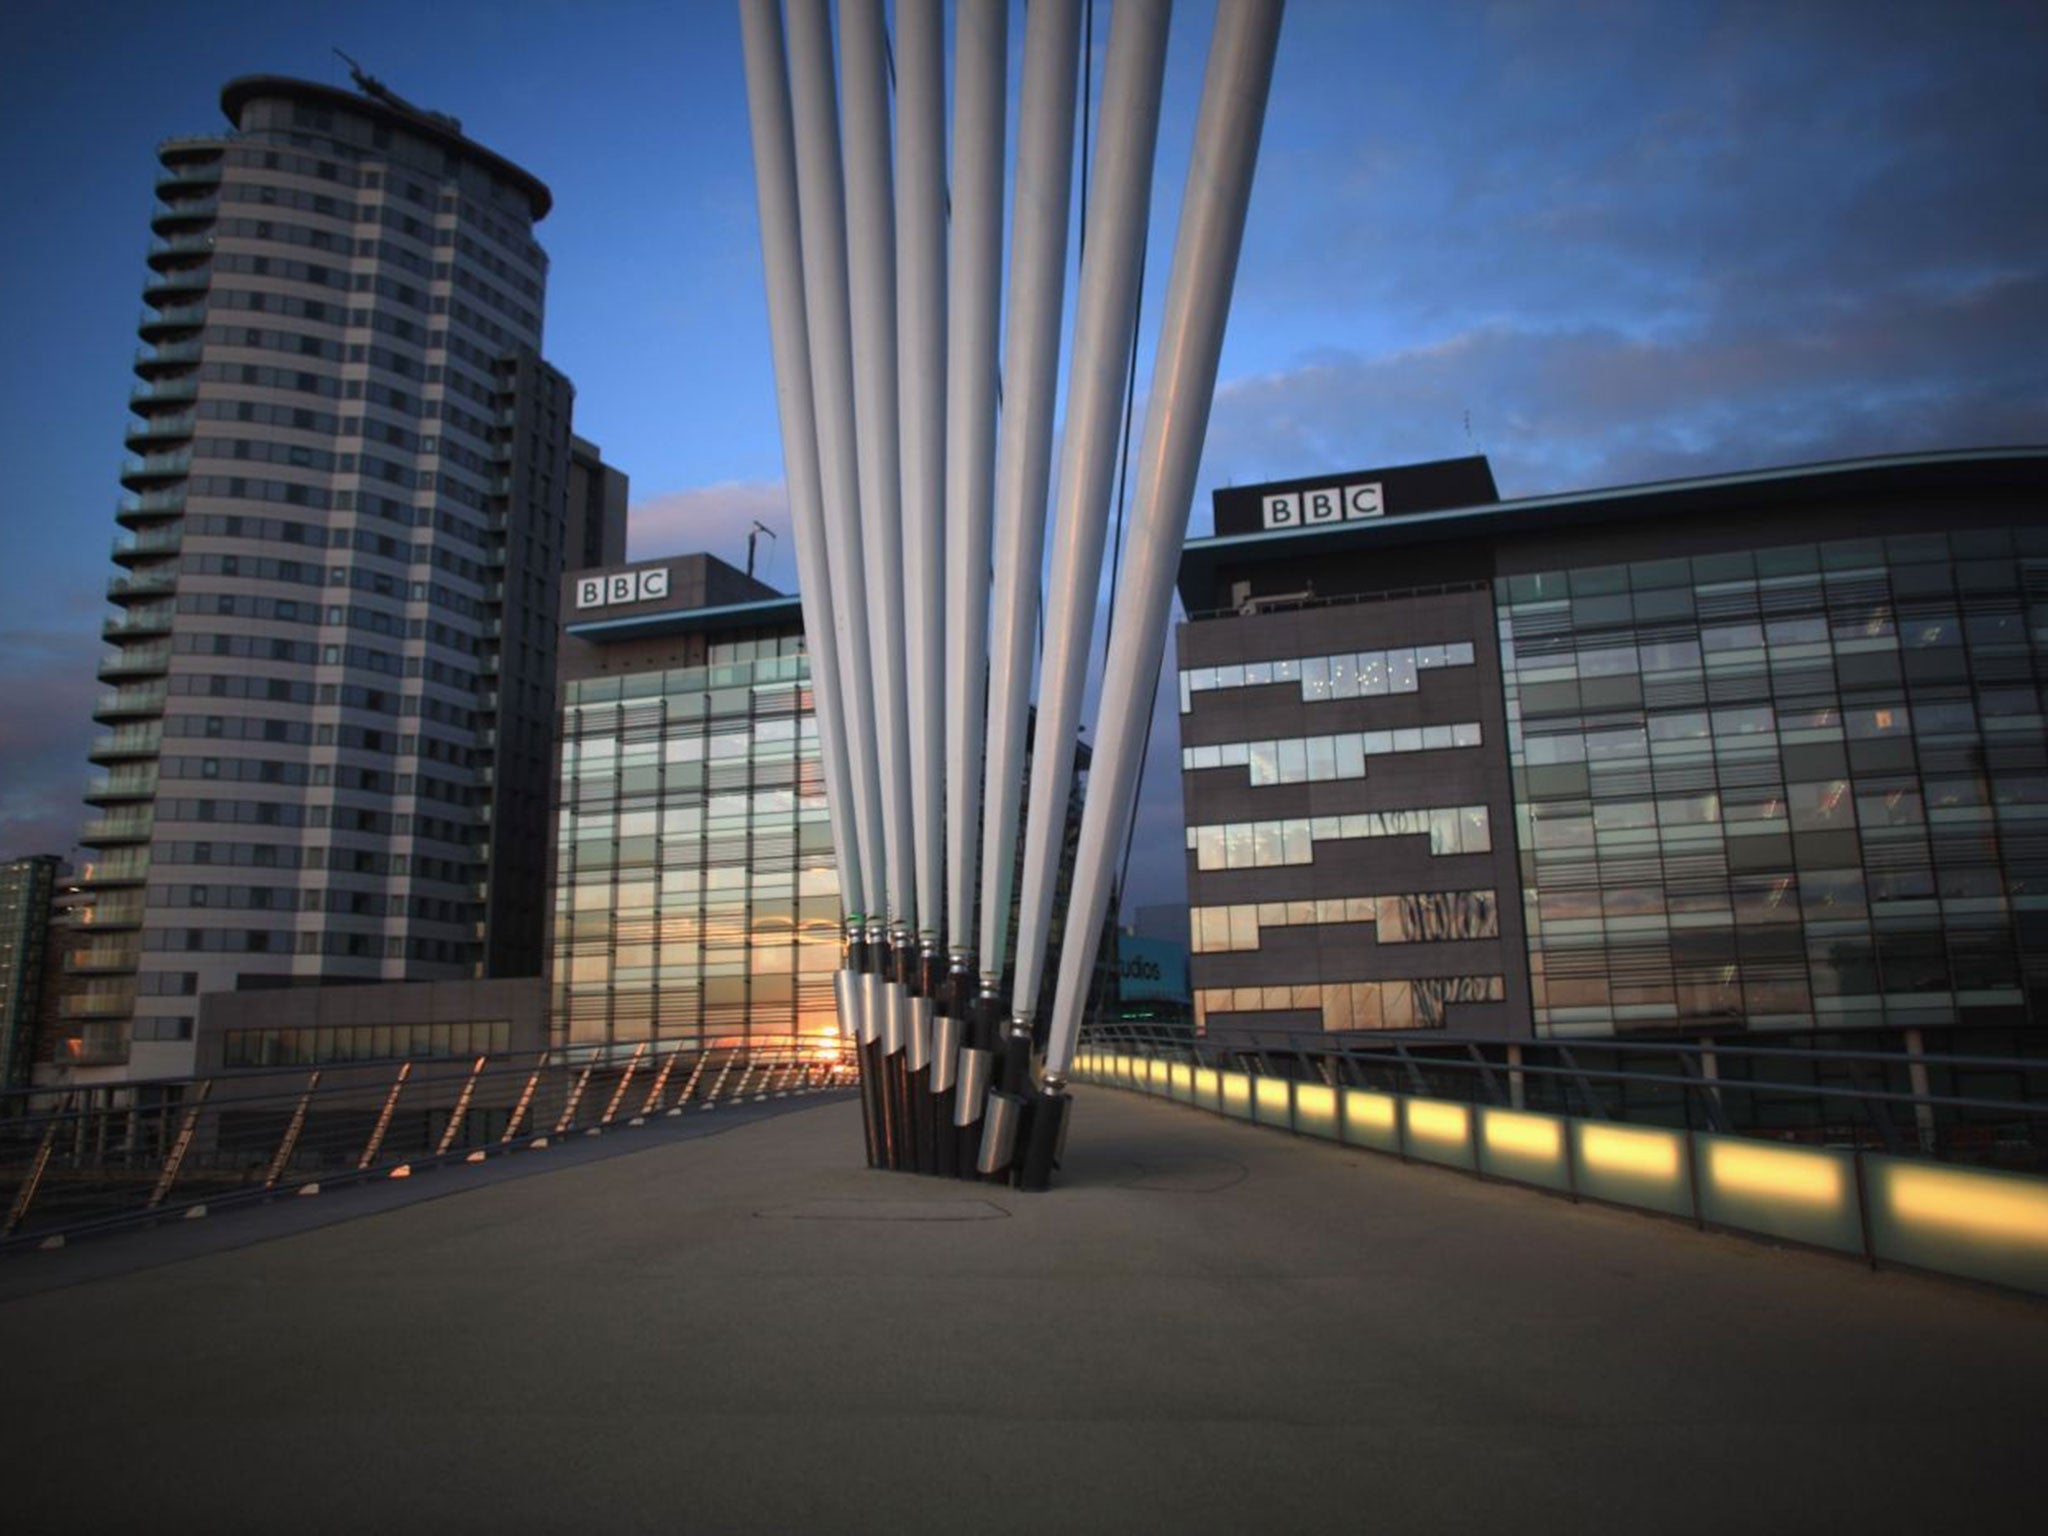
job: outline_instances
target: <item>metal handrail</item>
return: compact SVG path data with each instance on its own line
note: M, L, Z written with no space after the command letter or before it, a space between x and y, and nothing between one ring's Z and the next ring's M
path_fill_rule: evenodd
M1883 1086L1726 1075L1720 1068L1754 1057L1760 1065L1803 1061L1816 1067L1877 1065L1892 1072L1989 1071L2048 1076L2048 1059L1666 1041L1566 1040L1513 1041L1432 1033L1373 1041L1247 1033L1214 1040L1157 1023L1102 1023L1092 1027L1085 1043L1199 1065L1228 1065L1266 1076L1296 1075L1273 1070L1279 1057L1312 1080L1324 1065L1346 1077L1393 1076L1399 1093L1460 1095L1468 1084L1471 1100L1523 1103L1522 1089L1538 1082L1558 1085L1554 1100L1543 1107L1569 1116L1655 1123L1652 1111L1679 1107L1689 1128L1698 1122L1737 1134L1795 1136L1802 1128L1821 1133L1846 1129L1841 1119L1820 1119L1831 1104L1858 1107L1884 1144L1951 1161L1959 1143L1994 1127L1963 1120L1962 1115L2024 1121L2024 1136L2000 1147L2010 1155L2025 1147L2027 1165L2048 1164L2048 1099L2037 1101ZM1584 1059L1604 1052L1678 1059L1695 1067L1684 1075ZM1596 1092L1595 1085L1679 1091L1645 1103ZM1764 1123L1764 1117L1792 1106L1815 1111L1810 1127ZM1752 1124L1729 1126L1729 1102L1747 1096ZM1912 1112L1906 1120L1892 1118L1902 1106ZM1982 1147L1971 1145L1972 1160L1982 1160ZM1501 1093L1502 1076L1510 1082L1512 1095ZM1517 1059L1506 1059L1508 1046L1518 1047Z
M0 1115L0 1252L60 1244L67 1239L370 1179L404 1177L436 1166L543 1148L569 1133L597 1134L697 1107L710 1110L739 1097L719 1092L736 1064L747 1063L740 1085L766 1067L761 1096L780 1077L781 1093L826 1091L852 1082L849 1066L803 1057L793 1044L764 1047L678 1045L608 1059L592 1053L420 1058L365 1063L327 1062L123 1086L127 1102L89 1105L72 1089L57 1108ZM654 1081L642 1096L643 1073Z

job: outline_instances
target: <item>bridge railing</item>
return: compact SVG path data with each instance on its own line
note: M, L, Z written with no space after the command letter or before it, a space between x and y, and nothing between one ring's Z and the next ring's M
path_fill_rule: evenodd
M1498 1179L1861 1256L2048 1293L2048 1180L2040 1173L2048 1140L2047 1061L2027 1058L1938 1056L1674 1042L1508 1042L1441 1037L1363 1043L1274 1036L1212 1042L1156 1026L1110 1026L1093 1031L1076 1063L1078 1079L1148 1093L1238 1119Z
M68 1238L171 1218L190 1219L227 1207L361 1180L412 1176L442 1164L543 1149L556 1140L730 1103L847 1086L853 1079L846 1065L785 1049L691 1046L640 1048L612 1056L555 1054L330 1064L310 1070L225 1073L220 1076L13 1098L0 1126L0 1251L57 1245Z

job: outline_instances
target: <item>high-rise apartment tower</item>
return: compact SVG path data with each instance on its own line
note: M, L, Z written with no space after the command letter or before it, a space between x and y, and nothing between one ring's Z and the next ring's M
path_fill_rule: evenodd
M110 618L88 830L94 939L72 966L92 975L66 999L66 1060L77 1075L163 1076L189 1070L191 1025L202 993L269 986L539 972L557 596L563 570L622 557L624 496L572 498L571 385L540 358L546 259L531 232L552 201L540 180L464 136L455 119L416 108L359 74L362 94L267 75L231 81L220 98L232 132L163 143L137 358Z

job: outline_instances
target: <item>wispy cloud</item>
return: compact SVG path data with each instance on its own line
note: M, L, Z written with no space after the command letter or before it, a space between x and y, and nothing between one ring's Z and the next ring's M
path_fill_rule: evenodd
M757 521L774 537L762 536L756 545L756 578L787 592L797 590L796 561L791 535L787 491L782 482L727 482L654 494L628 508L628 553L633 561L686 553L707 552L735 566L745 568L747 535Z

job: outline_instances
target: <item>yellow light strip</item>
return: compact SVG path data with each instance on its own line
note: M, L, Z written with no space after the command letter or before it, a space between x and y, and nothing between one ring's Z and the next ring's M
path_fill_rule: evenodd
M1786 1147L1741 1145L1718 1142L1708 1145L1708 1174L1717 1191L1776 1198L1817 1206L1836 1204L1844 1198L1843 1167L1834 1159L1819 1153Z
M1899 1220L1936 1226L2033 1248L2048 1249L2048 1185L2029 1186L1955 1169L1931 1167L1892 1167L1886 1180L1892 1215Z
M1562 1156L1562 1129L1558 1122L1538 1116L1489 1109L1484 1118L1482 1128L1487 1149L1493 1153L1556 1161Z
M1448 1143L1465 1141L1468 1136L1468 1112L1463 1106L1430 1101L1408 1100L1408 1127L1411 1133L1425 1140Z
M1580 1151L1582 1162L1589 1171L1674 1181L1680 1172L1680 1143L1675 1135L1654 1131L1588 1124L1581 1128Z
M1350 1089L1345 1095L1346 1117L1376 1129L1390 1130L1395 1126L1396 1102L1392 1096Z

